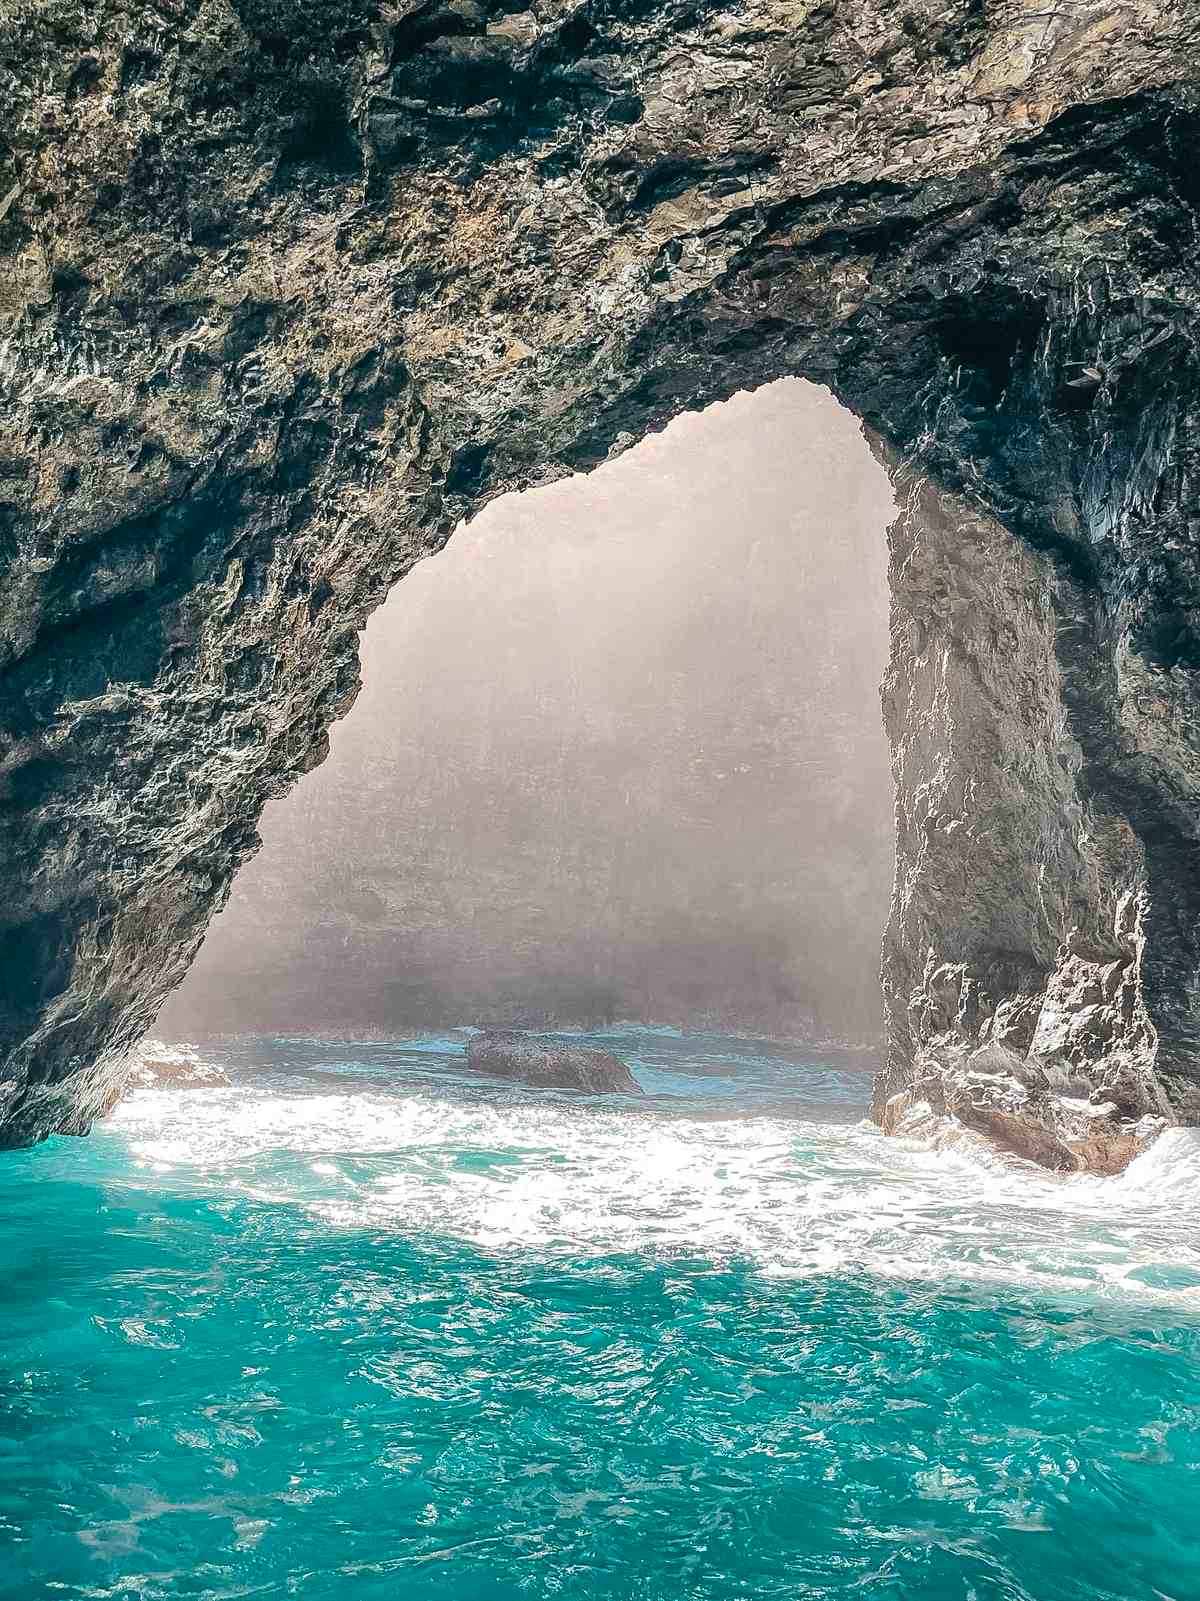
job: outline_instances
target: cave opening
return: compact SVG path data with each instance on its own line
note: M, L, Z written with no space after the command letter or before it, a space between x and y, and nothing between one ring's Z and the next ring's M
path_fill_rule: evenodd
M595 1028L622 1020L875 1046L883 1033L878 961L892 878L894 829L889 760L878 701L887 648L886 528L894 509L889 482L854 420L824 389L788 379L689 415L598 469L496 501L394 590L364 631L362 692L332 736L329 758L263 814L263 848L242 870L183 987L169 1000L156 1031L182 1039L248 1031L393 1035L480 1023L538 1029Z
M1194 1399L1200 1391L1200 300L1200 8L1186 0L846 0L513 4L508 0L215 0L198 6L47 0L5 7L0 165L0 859L0 1148L5 1320L0 1327L0 1516L8 1597L249 1595L519 1601L875 1595L1129 1601L1200 1595ZM885 1059L826 1044L885 1032ZM154 1018L177 1037L151 1060ZM572 1056L573 1082L535 1073Z

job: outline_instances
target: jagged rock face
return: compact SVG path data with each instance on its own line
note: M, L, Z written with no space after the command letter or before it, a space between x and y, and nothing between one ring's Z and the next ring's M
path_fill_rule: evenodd
M1085 720L1096 708L1079 690L1104 657L1089 596L1043 556L963 501L915 483L892 532L892 658L884 693L885 716L893 747L898 803L897 878L884 955L884 984L891 1023L888 1066L876 1085L877 1112L886 1128L901 1128L921 1105L951 1114L1013 1150L1053 1167L1117 1170L1162 1126L1162 1117L1196 1107L1187 1073L1172 1075L1162 1041L1167 1032L1153 973L1144 961L1150 908L1172 885L1152 883L1148 845L1110 795L1094 786L1084 748L1101 732ZM1187 947L1175 953L1186 971Z
M524 13L464 0L425 5L344 0L204 0L195 8L38 0L0 25L7 116L0 151L2 454L0 461L0 780L4 787L0 1010L6 1139L86 1126L121 1058L182 972L254 835L260 805L321 756L326 727L356 692L355 631L392 582L491 495L597 462L680 410L785 374L828 382L894 458L929 477L970 522L962 543L1000 578L971 576L942 525L899 529L939 568L911 598L901 576L893 685L918 710L942 670L917 652L923 616L950 657L943 696L1001 724L964 740L930 724L899 752L902 815L929 833L925 785L941 790L986 834L981 807L1013 799L1002 751L1031 752L1036 825L1012 837L1010 894L1048 896L1047 931L1007 952L987 944L997 881L939 829L904 846L888 961L896 1050L885 1091L982 1036L967 991L1026 1057L1027 1001L1088 1085L1120 1081L1193 1116L1200 1026L1198 822L1200 621L1195 273L1200 23L1190 0L994 0L742 1L732 6L550 4ZM1021 562L1050 616L1055 683L1022 706L987 682L966 692L981 607L1005 608ZM1031 673L1049 636L999 610L987 614Z

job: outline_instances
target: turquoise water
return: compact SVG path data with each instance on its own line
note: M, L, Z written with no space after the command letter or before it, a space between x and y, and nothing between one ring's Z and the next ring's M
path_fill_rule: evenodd
M747 1042L632 1031L610 1036L650 1092L645 1102L538 1095L466 1077L458 1038L387 1047L249 1040L215 1054L236 1080L230 1090L137 1092L96 1135L1 1158L4 1322L0 1326L0 1597L11 1598L339 1597L505 1601L864 1597L874 1601L1195 1601L1200 1592L1200 1151L1192 1134L1171 1134L1118 1181L1054 1180L950 1140L936 1149L884 1138L861 1122L869 1084L861 1066Z

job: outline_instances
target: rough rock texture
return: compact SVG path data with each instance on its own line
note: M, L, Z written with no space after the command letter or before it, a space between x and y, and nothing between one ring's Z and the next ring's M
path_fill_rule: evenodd
M624 1063L608 1051L541 1039L512 1031L489 1030L469 1038L466 1052L467 1066L474 1070L536 1087L577 1090L589 1093L642 1093L640 1086Z
M829 383L892 455L938 484L896 535L932 553L933 653L952 662L943 695L919 625L928 603L900 585L894 684L941 699L911 749L934 761L899 797L907 831L888 961L896 1050L882 1099L983 1040L964 990L996 1018L1041 997L1049 1063L1066 1055L1090 1090L1121 1078L1123 1115L1151 1106L1194 1119L1199 1081L1200 553L1196 255L1200 129L1200 17L1189 0L737 0L732 4L554 0L522 13L474 0L198 0L27 0L1 22L0 269L0 769L4 890L0 927L1 1125L9 1142L88 1124L119 1061L180 975L254 836L260 805L322 756L326 727L356 692L355 631L389 585L492 494L594 463L682 409L788 373ZM1007 584L964 583L938 496L962 497L964 553L994 533L997 572L1027 571L1047 615L1057 682L1018 705L990 694L982 661L976 737L951 739L932 726L967 678L981 622L1010 644L1014 670L1041 670L1037 629L1009 615ZM984 943L997 890L1052 907L1035 949ZM1028 761L1030 825L1010 829L1005 743ZM1010 878L975 872L969 840L1011 831ZM966 815L959 831L924 808L939 789ZM1029 1060L1024 1020L1011 1055ZM919 517L938 505L927 545Z
M1185 1053L1174 1075L1162 1039L1173 986L1160 991L1161 971L1145 961L1149 917L1157 900L1188 893L1171 853L1156 884L1144 829L1108 786L1101 787L1087 752L1100 750L1109 779L1121 750L1110 685L1088 683L1106 658L1093 600L1048 557L1014 540L992 519L927 484L916 484L892 532L892 658L883 701L894 752L898 806L897 879L883 965L890 1021L889 1065L877 1084L877 1105L886 1128L923 1100L1051 1167L1122 1166L1175 1110L1187 1115L1196 1105Z

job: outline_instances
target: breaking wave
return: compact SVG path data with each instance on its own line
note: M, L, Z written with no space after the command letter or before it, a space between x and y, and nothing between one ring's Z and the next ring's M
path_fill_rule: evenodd
M331 1226L383 1228L463 1240L485 1250L704 1252L715 1260L745 1259L764 1272L800 1274L859 1271L895 1278L991 1280L1100 1294L1176 1298L1200 1305L1200 1237L1193 1223L1200 1198L1200 1130L1169 1130L1119 1178L1059 1177L997 1153L965 1130L936 1141L887 1138L860 1116L868 1092L867 1071L810 1064L789 1105L778 1105L785 1063L729 1041L667 1052L662 1033L630 1032L613 1040L652 1091L645 1100L553 1096L477 1082L460 1071L461 1043L449 1038L372 1049L363 1061L320 1065L329 1048L291 1044L289 1065L251 1073L224 1092L140 1091L122 1105L110 1126L151 1183L193 1186L304 1206Z
M605 1039L637 1072L645 1097L591 1099L522 1091L466 1075L460 1037L395 1046L252 1040L165 1067L207 1087L138 1087L90 1140L58 1139L0 1163L0 1244L6 1261L0 1347L0 1595L4 1601L395 1601L1063 1601L1192 1601L1200 1592L1200 1246L1195 1225L1200 1150L1194 1133L1169 1132L1118 1179L1057 1178L996 1156L964 1134L932 1144L885 1138L863 1120L871 1075L861 1059L703 1037L628 1032Z

